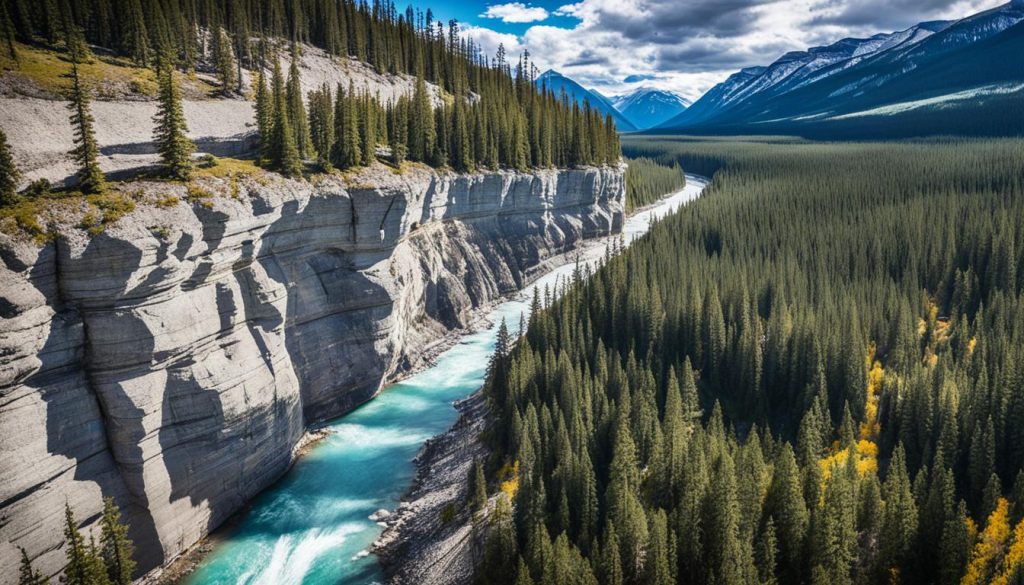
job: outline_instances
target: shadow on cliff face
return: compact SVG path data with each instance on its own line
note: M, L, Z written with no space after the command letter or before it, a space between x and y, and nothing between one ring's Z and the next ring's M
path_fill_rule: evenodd
M391 228L383 223L387 215L401 216L402 211L392 210L374 215L365 210L360 212L349 198L338 196L312 197L302 210L296 201L285 202L280 216L264 233L258 261L269 277L288 290L285 344L299 382L305 422L309 423L339 416L372 397L380 387L384 379L390 355L380 356L375 343L388 335L386 330L394 309L390 292L360 272L357 263L361 254L376 257L380 252L358 252L359 243L369 249L380 248L379 231L391 232ZM339 218L353 221L352 230L338 229Z
M68 257L66 245L59 242L46 248L32 269L33 273L52 270L54 275L52 281L39 290L56 312L52 320L47 340L38 354L41 364L38 372L25 380L24 385L37 389L46 406L47 451L51 454L64 456L75 461L75 481L96 482L104 496L114 497L130 526L129 535L136 544L136 557L140 572L157 566L164 560L153 518L149 513L145 494L137 493L129 487L118 465L109 440L110 424L107 408L92 380L87 326L79 308L72 302L66 302L60 284L62 275L57 272ZM116 241L100 234L91 243L86 253L103 262L101 249ZM136 415L141 420L141 410L129 408L128 416ZM96 516L88 517L80 511L79 521L94 520ZM33 276L29 280L34 283L41 281ZM59 534L60 525L52 528ZM95 510L99 510L102 504L96 503Z

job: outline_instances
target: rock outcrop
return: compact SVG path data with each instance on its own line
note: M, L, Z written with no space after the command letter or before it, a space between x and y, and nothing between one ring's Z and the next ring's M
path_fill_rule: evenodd
M43 246L0 235L0 571L15 574L21 546L48 575L63 567L63 502L70 502L86 530L97 521L103 495L115 497L131 524L141 571L156 568L194 544L286 471L307 425L343 414L373 396L387 382L422 363L451 330L466 326L476 311L525 284L544 262L587 238L621 230L624 189L622 168L454 175L413 168L398 176L380 167L374 187L351 187L337 177L302 183L268 176L234 181L206 179L209 187L227 194L189 204L144 205L91 239L75 226L58 227L60 238ZM181 190L163 183L140 183L138 190Z

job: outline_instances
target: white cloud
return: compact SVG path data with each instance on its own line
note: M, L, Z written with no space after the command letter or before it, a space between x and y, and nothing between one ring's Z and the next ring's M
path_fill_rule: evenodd
M460 30L460 34L466 38L471 38L485 55L492 57L497 53L498 47L503 45L507 55L516 58L525 48L521 43L519 38L515 34L505 33L501 33L484 27L472 26L463 26Z
M831 43L848 36L862 37L900 29L923 20L960 18L999 4L1006 0L581 0L555 8L553 15L578 19L578 24L570 29L541 23L531 26L520 37L480 28L470 35L492 56L500 41L512 59L525 48L539 69L554 69L606 94L621 94L642 84L672 90L693 100L742 67L769 64L787 52ZM632 76L645 80L628 84L622 80ZM885 11L878 7L883 4L893 7ZM530 8L518 2L514 6Z
M479 16L483 18L499 19L506 23L526 23L542 21L548 18L549 14L545 8L541 7L530 6L520 2L512 2L508 3L488 6L486 11Z

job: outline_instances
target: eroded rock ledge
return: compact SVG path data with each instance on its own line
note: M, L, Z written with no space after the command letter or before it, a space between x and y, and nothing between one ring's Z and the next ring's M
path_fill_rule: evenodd
M131 524L141 571L161 566L196 542L285 472L307 425L345 413L376 394L386 382L419 365L450 329L464 327L476 309L519 287L550 258L571 249L583 239L621 230L624 190L622 168L456 175L413 169L400 175L378 172L374 187L352 188L336 177L309 183L274 178L244 179L204 205L143 206L92 239L73 226L59 227L61 238L42 247L0 234L0 571L14 575L22 546L46 574L58 573L64 562L61 531L65 498L88 526L97 520L103 496L115 496ZM137 186L149 190L185 189L156 183Z

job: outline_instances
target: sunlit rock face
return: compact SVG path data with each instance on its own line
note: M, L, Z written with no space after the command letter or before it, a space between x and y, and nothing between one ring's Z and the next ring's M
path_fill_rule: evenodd
M224 193L204 202L166 206L144 205L91 239L74 226L56 226L62 236L42 246L0 233L0 571L13 575L23 546L48 575L63 567L63 504L68 500L87 531L96 523L104 496L114 496L131 525L141 571L153 569L195 543L286 471L307 424L341 415L373 396L388 381L423 362L448 331L467 325L476 310L525 284L551 257L574 248L582 239L619 231L623 220L624 170L615 168L454 175L413 168L399 175L377 168L371 186L351 187L335 177L311 183L268 177L209 183ZM139 190L181 190L171 185L139 183Z

